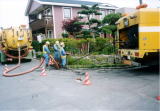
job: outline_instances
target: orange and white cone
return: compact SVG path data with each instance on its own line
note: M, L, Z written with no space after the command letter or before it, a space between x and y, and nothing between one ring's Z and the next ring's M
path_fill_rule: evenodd
M157 96L156 98L159 102L160 100L160 96Z
M49 65L53 65L54 64L51 58L49 61Z
M83 85L91 85L91 81L89 79L89 73L87 71L85 74L85 79L83 81Z
M41 76L47 76L46 72L44 67L41 68L42 71L40 75Z
M4 70L6 72L9 70L7 66L8 65L5 65Z

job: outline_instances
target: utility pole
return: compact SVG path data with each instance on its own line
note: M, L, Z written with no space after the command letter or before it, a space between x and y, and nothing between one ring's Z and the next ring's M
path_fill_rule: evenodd
M142 0L139 0L141 6L142 3Z

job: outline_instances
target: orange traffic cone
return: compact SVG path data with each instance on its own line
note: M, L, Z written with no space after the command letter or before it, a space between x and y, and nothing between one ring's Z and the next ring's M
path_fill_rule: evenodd
M160 100L160 96L157 96L156 98L159 102Z
M52 59L49 60L49 65L53 65Z
M85 79L83 81L83 85L90 85L91 83L91 81L89 79L89 73L87 71L85 74Z
M7 63L4 68L4 70L5 72L9 70L7 66Z
M47 76L46 72L44 67L41 68L42 71L40 75L41 76Z

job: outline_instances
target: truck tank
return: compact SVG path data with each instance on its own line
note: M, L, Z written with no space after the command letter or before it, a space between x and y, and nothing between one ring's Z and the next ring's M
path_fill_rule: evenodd
M32 37L31 30L26 28L27 27L23 25L19 27L13 27L5 29L1 29L0 32L0 53L1 51L0 56L0 62L5 61L4 59L8 58L17 59L18 57L18 48L20 48L21 52L21 58L26 57L32 48L31 44L32 42Z

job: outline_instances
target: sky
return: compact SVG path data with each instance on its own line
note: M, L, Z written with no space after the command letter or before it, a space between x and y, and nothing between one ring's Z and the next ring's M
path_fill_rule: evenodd
M7 28L13 26L18 26L23 24L28 25L28 17L26 17L24 13L25 13L25 11L27 4L28 0L0 0L0 27ZM135 8L138 4L139 6L139 0L86 0L89 1L94 1L108 3L115 5L119 7L128 7ZM149 7L154 8L160 7L160 0L143 0L143 2L148 4Z

